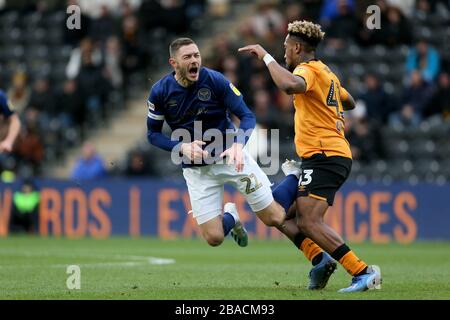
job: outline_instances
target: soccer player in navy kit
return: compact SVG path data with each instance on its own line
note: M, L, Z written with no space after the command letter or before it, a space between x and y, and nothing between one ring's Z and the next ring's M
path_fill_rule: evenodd
M20 131L21 126L19 116L12 110L12 107L5 93L0 89L0 118L4 124L5 120L8 124L8 128L6 136L0 143L0 153L11 152L15 141Z
M294 220L285 220L287 211L296 198L297 187L300 171L290 162L283 164L282 168L287 176L272 192L270 180L243 147L256 123L255 117L246 105L240 92L220 73L201 66L201 56L197 46L190 38L178 38L170 46L170 63L174 70L153 85L147 102L148 108L147 126L149 143L172 153L172 157L181 153L187 161L183 161L183 175L187 183L193 214L206 241L212 246L220 245L229 231L239 246L245 247L248 242L247 232L241 223L235 205L227 202L222 210L224 183L230 183L244 195L252 210L265 225L276 227L288 237L307 257L315 266L314 258L319 261L325 253L313 242L300 233ZM203 134L212 129L220 132L225 143L223 149L215 153L209 151ZM331 273L321 268L313 268L310 274L310 289L320 289L324 287ZM161 132L165 120L173 132L184 128L190 138L188 142L172 139ZM229 117L229 113L236 115L241 120L237 133ZM237 134L229 140L230 132ZM201 130L196 127L196 123L201 123ZM228 158L226 163L220 160ZM193 139L199 134L200 138Z

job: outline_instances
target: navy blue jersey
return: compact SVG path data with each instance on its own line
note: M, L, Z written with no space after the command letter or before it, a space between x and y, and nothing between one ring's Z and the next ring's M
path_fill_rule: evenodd
M172 130L183 128L191 134L191 141L202 140L203 134L207 129L218 129L225 135L226 131L235 128L230 119L230 112L240 119L239 129L246 131L254 128L256 122L253 114L246 105L240 92L219 72L202 67L199 76L199 80L188 87L181 86L174 77L175 71L167 75L153 85L147 102L148 106L148 116L147 120L148 132L148 139L150 143L165 150L170 151L178 144L179 140L172 140L160 132L165 120ZM194 121L201 121L202 127L202 132L194 132ZM245 143L248 136L242 138L239 142ZM224 145L224 149L231 146Z
M7 97L5 93L1 90L0 91L0 115L1 115L5 118L9 118L14 112L11 110L9 106Z

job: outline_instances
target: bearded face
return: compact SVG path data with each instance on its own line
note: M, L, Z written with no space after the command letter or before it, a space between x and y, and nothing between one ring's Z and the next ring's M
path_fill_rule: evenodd
M169 61L175 70L177 79L181 84L186 86L198 81L199 77L200 70L201 64L201 56L197 45L193 44L188 44L190 45L183 46L179 48L174 57L171 57Z

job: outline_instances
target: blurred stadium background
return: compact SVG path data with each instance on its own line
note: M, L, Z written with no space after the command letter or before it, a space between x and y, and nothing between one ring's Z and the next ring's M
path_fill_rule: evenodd
M171 68L168 64L168 44L177 36L189 36L199 43L204 65L222 71L243 93L247 103L256 114L258 128L280 129L280 161L296 158L293 142L293 110L291 98L275 88L263 63L237 53L237 48L245 44L260 43L280 62L284 61L283 43L288 21L307 18L321 24L327 35L317 54L340 78L342 83L357 100L357 108L346 116L346 134L352 146L354 161L351 177L328 215L328 221L350 241L387 243L393 241L410 243L416 240L450 239L450 213L446 200L450 192L450 0L297 0L74 0L64 1L0 0L0 88L5 91L22 120L22 129L12 154L0 154L0 237L21 230L21 225L11 226L15 194L20 191L24 180L32 183L41 197L32 211L37 214L30 232L77 238L87 236L102 238L117 234L134 236L151 235L166 239L182 237L189 238L197 234L195 225L186 214L189 204L180 169L171 163L169 154L150 146L146 139L146 101L151 85ZM269 231L256 221L239 195L230 189L226 197L237 202L253 236L261 239L281 237L276 231ZM80 5L82 14L80 31L66 29L67 5ZM369 30L366 26L366 7L377 4L381 11L381 29ZM277 182L282 177L282 172L270 178Z

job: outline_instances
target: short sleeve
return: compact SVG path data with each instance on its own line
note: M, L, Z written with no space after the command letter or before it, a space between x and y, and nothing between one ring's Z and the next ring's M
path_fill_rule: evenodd
M339 91L340 96L341 100L341 101L345 101L348 100L349 93L348 92L344 87L341 87Z
M312 87L314 84L314 74L312 70L311 70L307 67L303 65L299 65L301 66L296 67L293 73L294 75L302 77L305 81L306 83L306 91L309 91Z
M154 120L160 120L160 121L164 120L164 116L161 99L159 97L159 91L157 86L156 85L151 88L149 97L147 101L148 113L148 117Z

